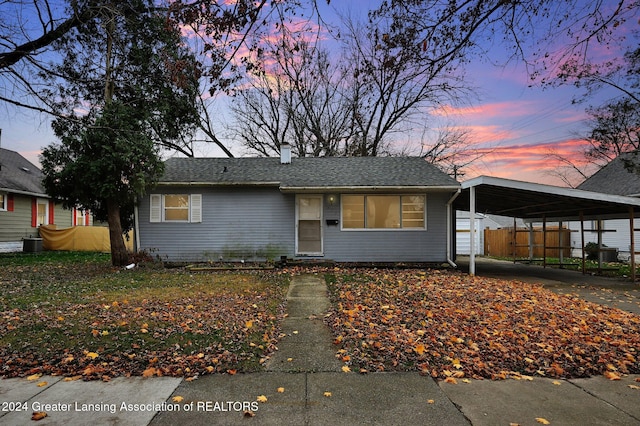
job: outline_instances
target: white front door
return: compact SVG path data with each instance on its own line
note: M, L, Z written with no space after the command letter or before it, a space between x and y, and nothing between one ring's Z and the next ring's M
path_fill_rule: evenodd
M301 255L310 255L319 256L323 255L322 222L322 195L298 195L296 203L296 254Z

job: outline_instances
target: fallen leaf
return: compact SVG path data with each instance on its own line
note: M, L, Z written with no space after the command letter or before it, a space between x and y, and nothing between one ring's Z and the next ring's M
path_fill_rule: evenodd
M245 417L255 417L256 414L253 411L249 410L244 410L243 415Z
M617 380L621 380L621 376L611 371L606 371L605 370L604 375L607 379L614 381Z
M285 388L283 387L279 387L278 389L277 387L277 392L279 393L283 393L285 392Z
M346 373L351 372L351 371L350 367L345 365L346 366L342 366L341 370Z
M173 398L172 396L172 401L177 403L182 402L184 398L181 396L174 396Z
M253 321L251 320L249 320L245 322L245 327L248 328L248 329L253 327Z
M156 373L156 368L152 367L150 367L143 371L142 377L151 377L155 375Z
M39 387L44 387L48 385L48 382L44 381L40 382L36 385Z
M88 358L94 359L98 357L99 356L98 353L94 352L90 352L86 353L86 355Z
M323 396L327 397L331 397L332 395L332 393L328 391L325 391L323 394Z
M42 411L38 411L40 412L33 412L32 415L31 420L36 421L38 421L44 419L46 416L47 418L47 413Z
M431 399L427 400L427 403L430 404L434 404L435 402L435 400Z
M260 395L257 397L257 401L263 403L267 402L268 399L267 398L265 395Z
M32 381L39 379L42 375L43 374L37 373L32 375L31 375L27 377L27 380Z
M561 382L556 380L552 382L552 384L557 386L561 385Z
M447 377L444 381L444 382L453 384L457 384L457 380L453 377Z
M640 389L640 386L629 384L628 387L632 389Z
M549 421L544 418L539 417L534 419L539 423L546 425L549 425L550 423Z

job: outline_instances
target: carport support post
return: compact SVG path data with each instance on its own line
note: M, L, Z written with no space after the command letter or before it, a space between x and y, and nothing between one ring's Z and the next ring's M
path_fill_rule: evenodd
M635 285L636 277L635 254L635 241L634 234L635 230L634 223L634 211L633 207L629 207L630 227L630 257L631 279Z
M475 217L476 201L475 186L470 186L469 198L470 218L470 248L469 271L469 275L474 276L475 274Z
M559 253L559 257L560 269L563 269L563 264L564 258L563 254L564 246L562 227L563 227L563 222L559 220L558 239Z
M581 262L582 272L583 276L586 272L585 263L585 239L584 218L583 211L580 211L580 219L581 241Z

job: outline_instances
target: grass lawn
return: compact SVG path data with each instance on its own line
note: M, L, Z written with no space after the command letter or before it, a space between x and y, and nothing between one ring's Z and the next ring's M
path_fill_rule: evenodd
M151 266L128 270L111 268L109 255L86 253L45 252L40 254L0 254L0 375L11 377L40 373L82 377L86 379L105 379L120 375L166 375L191 377L206 373L256 370L273 349L279 335L279 324L284 314L284 302L288 284L287 276L276 272L234 273L191 273L181 269L168 270Z
M86 379L103 379L123 375L167 375L191 378L203 374L257 371L277 345L290 275L309 272L325 273L333 306L324 319L335 335L336 355L354 371L416 371L449 381L477 378L583 377L602 374L613 379L629 373L640 374L640 316L588 302L572 296L557 295L537 285L471 276L448 270L406 270L294 267L282 270L230 272L190 272L182 268L164 269L152 263L132 270L111 267L109 255L47 252L39 254L0 254L0 375L10 377L38 374L54 374Z

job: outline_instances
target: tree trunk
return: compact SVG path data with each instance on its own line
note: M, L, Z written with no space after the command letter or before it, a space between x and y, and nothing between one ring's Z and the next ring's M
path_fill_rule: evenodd
M129 257L125 246L120 218L120 207L118 203L114 201L107 201L107 207L109 231L111 250L112 266L124 266L128 264Z

